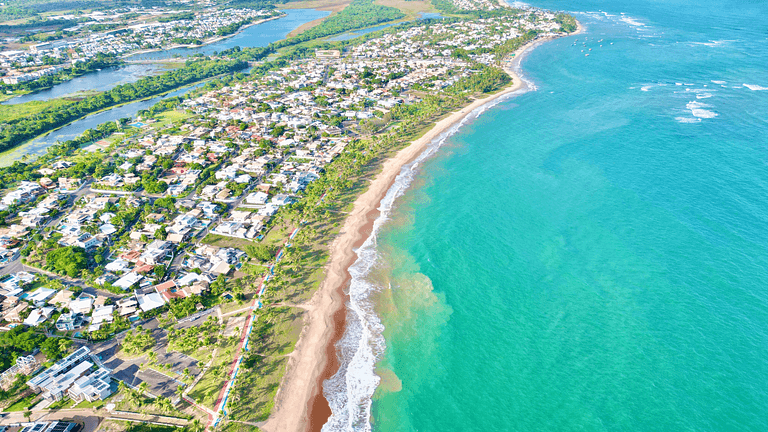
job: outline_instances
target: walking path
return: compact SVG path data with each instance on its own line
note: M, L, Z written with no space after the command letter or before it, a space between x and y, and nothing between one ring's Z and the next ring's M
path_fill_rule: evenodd
M213 417L209 417L209 422L206 428L206 432L212 427L217 426L222 418L228 414L224 409L232 388L236 380L239 369L244 357L244 353L248 351L248 342L256 317L253 312L262 306L260 299L266 288L266 284L274 273L273 273L275 265L281 260L285 247L290 246L290 243L286 242L276 255L275 263L269 267L269 271L267 275L263 280L251 305L248 307L236 312L240 312L244 310L250 310L247 319L248 324L244 327L235 355L236 360L232 364L227 375L228 378L216 401ZM300 230L300 227L294 229L288 239L288 241L292 240Z

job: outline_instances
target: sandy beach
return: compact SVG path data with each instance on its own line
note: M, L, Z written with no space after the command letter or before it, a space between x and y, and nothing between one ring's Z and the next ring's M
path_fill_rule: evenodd
M326 278L307 306L308 319L289 362L288 371L278 392L274 412L262 427L269 432L299 432L320 430L330 415L328 404L322 394L322 382L336 372L338 366L335 345L343 334L346 314L344 289L348 285L350 277L347 270L357 258L355 251L371 233L373 221L379 216L378 207L403 166L418 157L433 140L476 109L524 88L525 83L515 71L525 52L550 39L539 39L529 43L517 50L509 61L505 61L505 70L512 78L512 84L496 93L475 101L461 110L450 114L438 121L432 129L384 163L380 172L371 183L367 191L358 197L339 234L332 244Z

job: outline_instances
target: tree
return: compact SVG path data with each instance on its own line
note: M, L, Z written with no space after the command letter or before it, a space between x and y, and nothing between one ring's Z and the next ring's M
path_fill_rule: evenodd
M164 240L167 238L167 232L165 228L165 226L161 226L160 228L155 231L154 236L159 239Z
M41 352L45 355L48 360L52 360L54 361L63 358L67 351L72 345L72 341L67 339L61 338L54 338L52 337L45 340L40 346Z
M150 330L142 330L141 328L137 328L132 331L127 333L124 340L123 339L122 347L127 353L135 355L137 354L144 353L155 345L155 340L152 336Z
M62 248L56 249L49 252L46 256L46 260L47 266L52 268L58 272L64 272L71 277L75 277L79 275L81 270L87 268L87 256L86 252L83 248L75 246L70 246Z
M266 262L270 261L274 258L277 251L277 247L263 244L256 245L246 245L245 250L249 257L257 259L262 262Z

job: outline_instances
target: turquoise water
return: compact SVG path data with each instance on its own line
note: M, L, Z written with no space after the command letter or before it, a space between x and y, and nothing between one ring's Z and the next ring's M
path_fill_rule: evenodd
M534 5L577 12L588 32L542 45L524 59L521 68L537 89L496 105L462 127L411 174L406 171L395 187L411 186L400 198L394 190L383 204L387 220L361 250L353 274L351 328L341 345L343 371L325 386L335 412L329 430L421 431L768 431L768 106L768 80L768 3L762 2L622 1L610 2L542 1ZM369 373L374 359L381 381ZM376 387L371 403L365 396Z

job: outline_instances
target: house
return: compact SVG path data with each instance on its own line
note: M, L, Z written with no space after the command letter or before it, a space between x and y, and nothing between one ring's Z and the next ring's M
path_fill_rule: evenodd
M10 310L3 313L3 320L13 323L17 323L22 321L21 317L21 313L26 310L30 306L26 303L19 303Z
M113 321L113 313L115 309L114 305L101 306L94 309L91 319L91 324L88 331L98 330L101 324L105 322L110 323Z
M156 292L137 296L137 301L140 309L145 312L157 308L162 307L165 303L162 296Z
M143 276L133 272L129 272L124 275L112 284L112 285L120 288L124 290L128 290L129 289L136 284L140 283L143 278Z
M230 265L226 262L222 261L217 264L210 269L210 272L214 274L221 274L225 275L229 273L231 269Z
M271 201L274 205L278 206L282 206L287 205L295 201L294 200L293 198L285 194L278 194L273 197Z
M52 298L56 294L56 290L51 289L49 288L41 287L31 293L24 299L33 304L38 306L46 304L48 300Z
M58 306L64 308L69 308L73 294L70 290L62 290L57 292L53 298L49 300L50 303Z
M56 322L56 326L57 330L62 331L66 331L75 330L79 328L83 327L86 322L85 318L82 313L78 313L68 312L60 315Z
M96 400L103 400L111 394L111 377L108 370L101 368L94 369L95 364L90 355L90 350L86 347L81 347L67 357L58 361L51 367L29 380L26 384L37 393L41 393L43 398L50 402L60 400L67 396L76 401L87 400L92 402Z
M56 308L49 306L44 308L35 309L31 312L29 316L25 319L23 323L28 326L33 327L39 325L43 323L55 312Z
M178 298L183 298L187 297L187 293L182 289L178 288L174 281L169 281L155 286L156 292L163 297L166 302L170 302L171 299Z
M88 314L90 313L94 303L94 298L82 295L75 300L70 302L69 308L71 312L75 313L84 314Z
M249 194L245 199L246 203L252 205L265 205L269 197L268 194L260 191Z
M130 269L131 263L119 257L118 259L106 265L105 268L107 271L114 272L124 272Z

